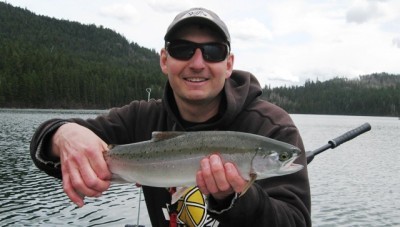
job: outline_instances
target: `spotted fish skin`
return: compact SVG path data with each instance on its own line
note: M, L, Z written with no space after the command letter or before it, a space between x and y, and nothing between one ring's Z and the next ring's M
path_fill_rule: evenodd
M235 164L243 178L250 181L250 177L255 175L259 179L289 174L299 171L304 166L292 163L297 159L301 152L298 148L292 145L266 137L248 133L228 131L200 131L196 132L153 132L151 140L130 144L110 146L109 150L104 152L105 159L113 176L113 181L118 182L138 183L144 185L158 187L167 187L192 186L196 185L196 172L199 170L200 160L212 154L218 154L222 158L223 162L231 162Z

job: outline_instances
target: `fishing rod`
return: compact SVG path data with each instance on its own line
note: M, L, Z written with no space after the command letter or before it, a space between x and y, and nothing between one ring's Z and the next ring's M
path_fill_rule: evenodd
M346 142L370 130L371 130L371 125L368 123L364 123L364 124L343 134L335 139L329 140L327 144L313 151L310 151L306 152L307 164L308 164L313 160L315 156L323 152L328 149L333 149Z
M137 220L137 224L135 225L130 225L128 224L124 226L126 227L145 227L144 225L140 225L139 223L140 219L141 205L141 196L143 192L142 193L142 188L140 185L139 190L139 200L138 205ZM149 88L146 88L146 91L148 94L147 102L149 102L151 98L151 90L153 89Z

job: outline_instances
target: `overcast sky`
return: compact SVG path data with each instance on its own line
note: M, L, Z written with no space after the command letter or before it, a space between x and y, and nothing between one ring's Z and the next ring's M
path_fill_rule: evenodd
M262 86L302 85L306 79L323 81L337 76L355 78L361 75L377 72L400 74L400 0L253 0L249 1L239 0L226 0L222 1L208 0L88 0L0 0L29 10L37 14L89 24L101 25L122 34L131 42L135 42L142 46L159 51L163 45L163 39L166 29L177 13L192 7L200 6L213 10L224 20L230 30L232 41L232 51L235 56L235 68L250 71L258 78Z

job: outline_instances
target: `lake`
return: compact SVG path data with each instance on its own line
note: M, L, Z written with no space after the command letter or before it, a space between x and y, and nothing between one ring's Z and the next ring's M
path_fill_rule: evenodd
M341 116L319 115L291 115L300 130L307 150L313 150L324 145L330 140L366 122L371 124L372 130L334 149L330 149L319 155L308 165L312 197L312 212L313 226L400 226L400 150L400 118L385 117ZM100 198L86 199L86 205L81 209L72 204L63 192L60 181L44 174L35 167L29 155L29 144L32 134L39 124L50 118L93 117L106 111L90 110L26 110L0 109L0 226L7 226L123 226L136 223L139 215L140 225L151 226L148 218L143 196L139 198L140 190L133 185L114 185Z

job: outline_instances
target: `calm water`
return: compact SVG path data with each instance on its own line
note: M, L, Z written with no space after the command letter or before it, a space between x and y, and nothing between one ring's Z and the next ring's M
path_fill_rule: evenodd
M400 151L400 122L399 118L339 116L304 115L293 115L294 120L300 129L307 150L316 149L337 136L366 122L371 124L372 130L337 148L329 150L317 156L309 166L309 172L312 195L312 214L314 226L400 226ZM139 190L133 185L114 185L100 198L86 200L86 205L82 208L75 207L63 193L60 181L50 177L38 170L31 161L29 154L29 141L36 127L46 119L57 117L65 118L76 117L88 118L96 116L99 111L70 111L0 110L0 226L54 226L58 225L79 226L120 226L137 223L139 199ZM140 224L150 226L142 196L141 203Z

